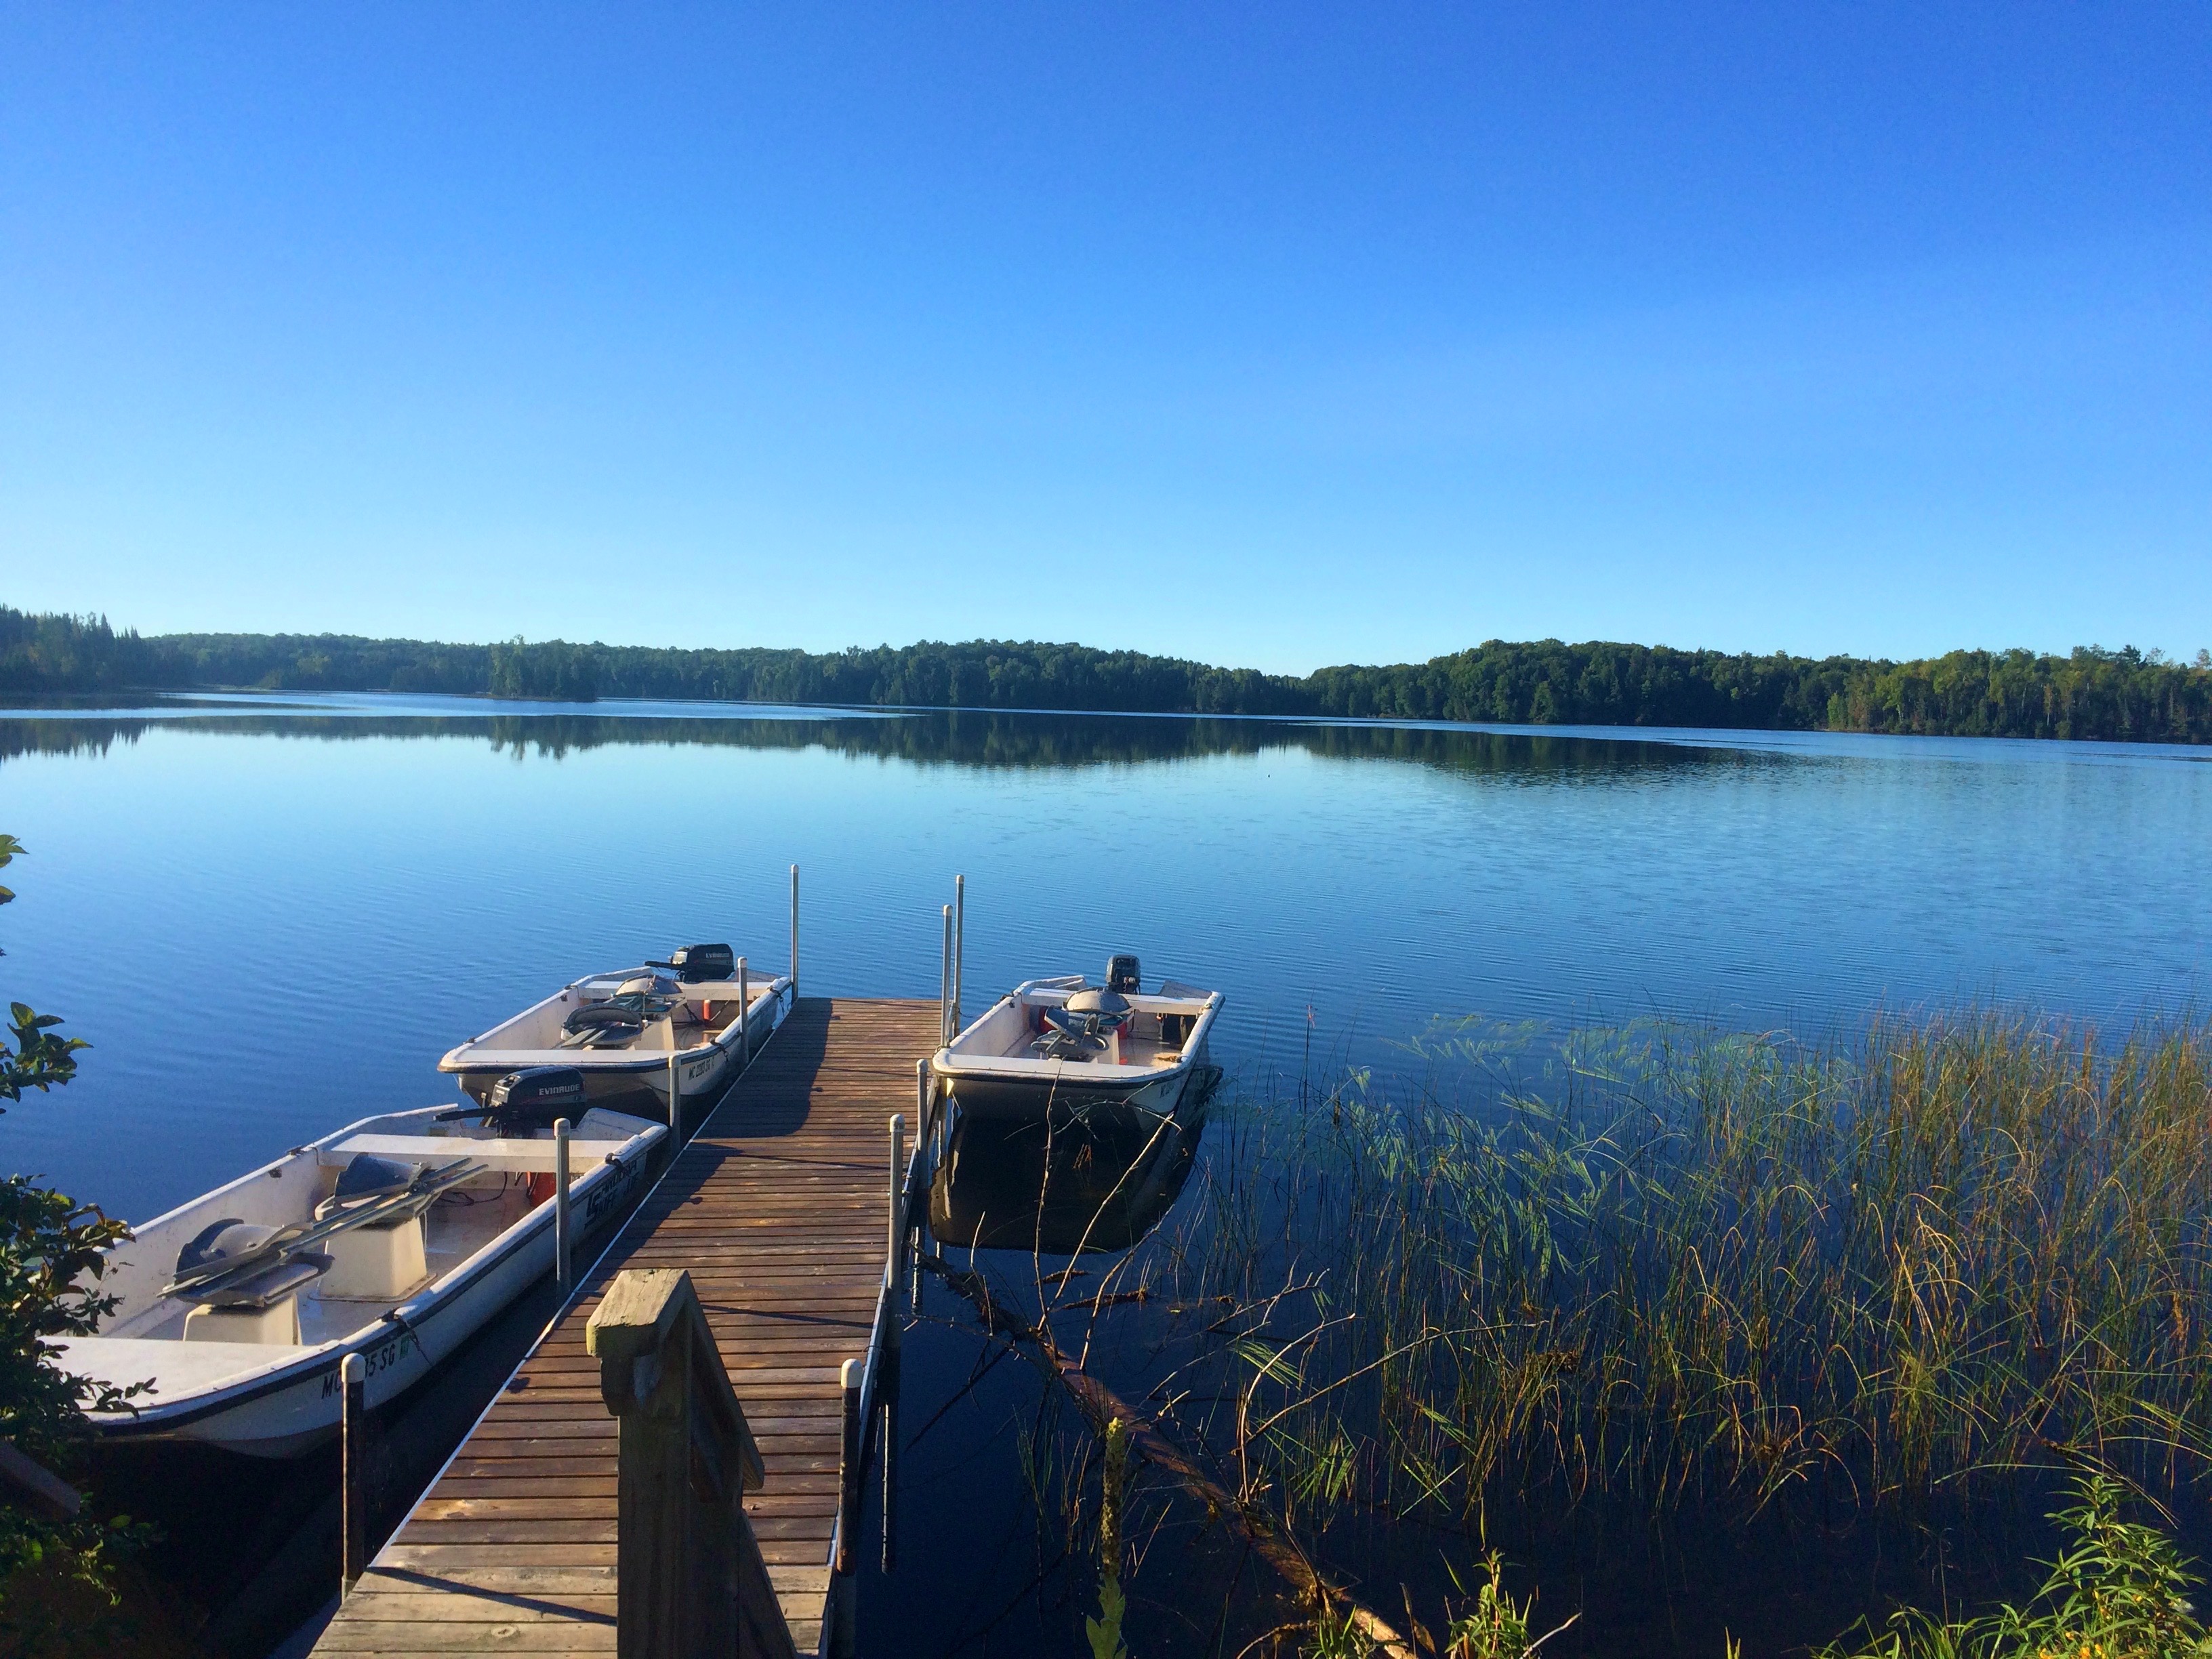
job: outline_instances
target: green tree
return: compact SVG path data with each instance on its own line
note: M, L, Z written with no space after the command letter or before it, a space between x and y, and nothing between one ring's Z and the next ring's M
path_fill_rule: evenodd
M62 1370L54 1338L91 1334L116 1302L100 1290L106 1247L130 1237L126 1225L18 1173L0 1180L0 1432L15 1452L49 1471L69 1472L81 1457L88 1431L85 1411L118 1407L147 1385L119 1389ZM0 1488L0 1586L17 1568L46 1564L94 1583L104 1583L106 1557L118 1544L136 1540L138 1531L125 1520L103 1525L85 1512L64 1513L13 1481ZM14 1002L9 1036L0 1039L0 1097L19 1102L26 1088L47 1091L73 1079L83 1041L58 1034L58 1020ZM25 851L15 837L0 834L0 867ZM13 891L0 886L0 905L14 900Z

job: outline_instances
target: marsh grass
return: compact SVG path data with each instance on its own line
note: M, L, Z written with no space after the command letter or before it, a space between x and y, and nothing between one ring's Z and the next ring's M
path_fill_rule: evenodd
M1434 1085L1395 1103L1357 1072L1334 1087L1220 1108L1197 1198L1155 1244L1161 1286L1193 1307L1224 1298L1258 1311L1222 1336L1211 1379L1196 1365L1158 1391L1185 1425L1235 1467L1246 1492L1310 1531L1349 1510L1436 1522L1484 1537L1498 1505L1753 1514L1795 1492L1859 1512L1918 1514L2025 1491L2067 1470L2106 1469L2152 1489L2173 1490L2212 1459L2212 1024L2148 1025L2111 1042L2089 1028L1978 1010L1948 1017L1880 1019L1856 1040L1817 1044L1654 1024L1560 1036L1475 1025L1441 1028L1420 1046L1434 1073L1466 1080L1453 1098Z
M1880 1623L1870 1620L1856 1637L1820 1650L1814 1659L2175 1659L2212 1652L2212 1643L2191 1598L2196 1589L2193 1568L2164 1532L2121 1516L2122 1487L2107 1475L2090 1474L2075 1481L2072 1504L2051 1516L2066 1543L2034 1597L2023 1607L2003 1606L1980 1616L1950 1620L1906 1609Z

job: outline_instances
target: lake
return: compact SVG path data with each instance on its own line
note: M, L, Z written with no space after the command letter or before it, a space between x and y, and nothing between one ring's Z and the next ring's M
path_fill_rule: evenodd
M802 975L810 993L929 997L937 990L941 906L966 874L969 1006L1036 973L1100 969L1112 951L1138 951L1146 970L1226 990L1217 1057L1233 1069L1298 1066L1304 1051L1389 1067L1435 1017L1604 1022L1651 1013L1817 1032L1856 1024L1875 1009L1996 1000L2114 1023L2202 1002L2212 951L2212 756L2191 749L1855 736L640 704L493 704L466 699L289 695L168 700L148 708L0 709L0 825L30 849L8 872L0 988L94 1044L71 1087L9 1109L5 1160L124 1216L143 1218L354 1116L448 1097L433 1068L442 1051L575 975L714 939L779 969L786 954L787 866L803 866Z

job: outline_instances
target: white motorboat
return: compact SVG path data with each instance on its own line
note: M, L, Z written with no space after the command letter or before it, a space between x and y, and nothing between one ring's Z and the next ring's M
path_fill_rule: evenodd
M569 1117L571 1251L602 1234L645 1189L671 1138L665 1126L585 1105L581 1079L533 1073L496 1092L490 1106L437 1107L365 1118L137 1228L132 1241L112 1247L101 1287L120 1299L100 1334L57 1341L62 1369L121 1388L151 1382L128 1409L92 1413L94 1428L108 1441L192 1440L263 1456L289 1456L334 1433L343 1408L342 1361L362 1355L370 1407L395 1400L556 1264L555 1117Z
M606 1109L667 1121L672 1052L686 1100L711 1094L761 1046L789 1010L791 977L756 976L726 944L678 949L668 960L587 975L445 1054L439 1070L458 1075L464 1091L481 1102L501 1077L521 1068L553 1065L574 1067L582 1074L591 1102Z
M992 1006L936 1053L931 1066L939 1087L963 1117L1042 1122L1081 1121L1097 1130L1119 1127L1146 1133L1162 1119L1177 1119L1200 1104L1215 1073L1207 1061L1210 1032L1223 1000L1221 994L1168 981L1150 995L1142 992L1137 957L1114 956L1103 986L1091 986L1080 975L1028 981Z

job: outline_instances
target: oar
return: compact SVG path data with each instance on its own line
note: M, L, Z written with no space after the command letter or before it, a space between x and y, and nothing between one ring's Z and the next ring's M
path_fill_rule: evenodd
M447 1188L483 1171L484 1167L465 1158L424 1172L405 1186L371 1203L342 1210L317 1222L285 1227L241 1255L222 1258L176 1276L160 1294L166 1297L196 1289L204 1289L228 1278L240 1277L303 1252L337 1233L380 1222L425 1205Z

